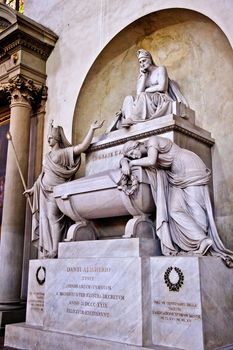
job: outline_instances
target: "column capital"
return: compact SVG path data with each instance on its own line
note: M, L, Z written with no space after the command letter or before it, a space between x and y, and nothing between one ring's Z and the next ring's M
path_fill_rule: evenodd
M43 85L39 85L35 84L32 80L24 78L23 76L19 75L9 79L8 82L0 84L0 91L1 91L5 92L8 96L11 102L11 105L20 104L28 105L29 107L33 107L33 106L38 104L44 97L45 93L47 97L47 88Z

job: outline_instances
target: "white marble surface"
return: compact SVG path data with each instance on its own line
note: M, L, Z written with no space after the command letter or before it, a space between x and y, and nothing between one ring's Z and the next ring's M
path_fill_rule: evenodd
M107 133L93 139L92 145L94 148L87 153L85 174L87 176L99 173L100 172L111 169L119 168L120 159L122 158L122 147L131 137L137 138L137 140L143 141L150 136L157 133L161 134L160 136L169 138L182 147L176 140L176 131L171 129L176 126L182 129L184 134L189 133L201 137L208 142L215 143L209 132L193 124L189 121L177 116L173 114L170 114L165 116L156 118L152 120L149 120L143 123L139 123L132 126L128 129L122 129ZM189 136L190 140L184 147L196 152L196 149L193 149L193 137ZM101 146L101 150L97 148Z
M143 337L142 330L142 293L141 258L90 258L88 259L60 259L51 261L49 267L47 274L44 314L44 328L53 331L59 331L67 333L137 345L141 346Z
M39 7L37 0L25 2L25 14L31 18L51 29L59 36L59 40L47 63L48 85L50 91L53 91L53 98L48 100L47 119L55 118L59 124L62 120L66 125L66 130L71 136L72 124L72 117L78 94L84 81L86 75L96 58L105 46L112 39L127 26L137 19L150 13L155 13L158 11L171 8L182 8L195 11L203 14L213 20L223 31L229 40L233 40L231 10L231 0L226 0L221 3L217 0L195 0L160 0L156 1L152 0L145 0L137 2L133 0L129 0L126 7L124 0L110 1L105 0L94 2L90 0L82 2L71 1L64 6L63 0L51 0L49 3L45 0L41 0ZM194 69L193 78L196 79L197 72ZM196 59L200 67L200 58L198 55ZM177 56L183 64L183 56ZM197 42L195 49L200 50ZM72 45L68 44L72 36ZM186 71L190 73L190 64ZM173 51L168 51L170 57ZM191 78L186 84L190 85ZM198 83L197 89L201 89ZM205 43L206 52L208 48ZM96 89L94 83L92 88ZM162 47L164 47L164 42L162 42ZM117 49L113 48L114 53ZM206 108L209 106L205 103Z
M233 320L233 305L232 301L233 289L233 270L226 267L219 258L207 257L195 258L197 257L153 257L151 260L151 280L152 284L151 289L152 315L152 335L153 343L157 345L176 346L186 350L211 350L231 344L233 345L233 334L232 330ZM174 270L175 267L179 268L184 276L183 284L178 291L170 291L164 280L164 275L169 267L173 267L170 277L170 282L175 283L178 281L178 275Z
M43 326L44 304L44 297L45 289L46 277L47 267L50 261L43 259L40 260L31 260L29 266L29 271L28 294L27 302L26 317L26 323L31 325L38 326ZM45 278L45 281L42 285L37 282L37 277L42 284L44 278ZM45 273L43 269L43 268L45 268Z
M142 214L152 214L155 210L155 205L152 196L149 184L149 180L144 169L137 167L134 171L134 175L137 176L139 183L138 189L135 195L129 198L124 192L118 189L118 185L122 175L119 167L111 171L101 173L94 176L86 177L72 181L54 187L54 196L59 209L66 215L76 222L81 221L85 219L89 220L103 218L110 218L129 215L138 216Z
M159 251L158 248L158 241L151 239L132 238L128 239L122 239L100 240L91 241L69 242L59 243L59 247L58 256L59 259L82 258L127 258L131 257L152 256L158 255Z
M201 280L201 296L203 308L202 309L202 313L204 336L205 349L213 349L222 347L231 344L231 347L227 348L229 350L233 349L233 268L227 268L221 260L217 258L206 257L199 259L199 264Z
M232 0L221 1L217 0L145 0L141 1L127 0L127 7L124 0L78 1L73 0L64 4L63 0L33 0L25 2L25 14L54 31L59 37L56 46L47 62L47 82L49 93L46 110L45 125L52 118L58 124L63 125L70 140L80 141L87 129L89 122L101 116L106 120L106 126L120 106L124 96L133 92L138 69L135 54L137 48L153 49L158 63L167 66L170 77L178 81L191 106L197 112L196 123L212 132L217 144L213 153L213 161L215 189L215 207L218 225L223 238L233 247L233 236L227 232L233 232L233 217L232 176L233 156L230 148L233 128L232 115L232 49L230 45L233 41L232 18ZM91 67L93 68L88 81L87 74Z
M159 346L140 347L132 345L91 338L62 333L58 332L43 330L39 327L26 326L23 322L19 324L9 325L6 327L5 342L5 346L17 347L18 349L37 350L84 350L154 350L180 350L182 349Z
M152 283L151 290L152 296L151 300L152 304L152 330L153 344L160 345L175 346L189 350L203 350L202 322L201 309L200 285L198 259L194 258L171 258L163 257L161 258L151 258L151 279ZM179 291L170 291L164 280L164 274L169 266L174 267L180 268L184 276L184 283ZM177 273L171 271L170 278L175 283L177 279Z

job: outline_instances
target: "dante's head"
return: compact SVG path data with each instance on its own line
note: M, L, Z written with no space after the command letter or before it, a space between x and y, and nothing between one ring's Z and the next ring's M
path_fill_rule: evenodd
M152 65L155 65L152 57L149 51L147 51L143 49L139 49L137 52L137 56L141 69L146 70Z

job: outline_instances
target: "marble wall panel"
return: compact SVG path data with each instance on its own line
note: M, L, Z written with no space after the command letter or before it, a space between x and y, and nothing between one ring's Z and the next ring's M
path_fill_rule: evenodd
M199 265L197 258L176 258L162 257L160 258L151 258L151 292L152 314L152 334L153 344L157 345L172 346L189 350L204 350L203 344L202 326L202 317L200 287ZM171 290L172 286L180 281L180 286L175 290ZM167 284L165 280L166 274L168 275Z
M47 272L47 268L49 261L40 259L38 260L30 260L29 270L28 293L27 303L26 318L26 323L31 325L38 326L43 326L44 304L45 290L46 276Z
M59 259L90 258L127 258L132 257L151 256L158 255L158 245L157 241L153 239L148 239L132 238L126 239L99 240L91 241L86 241L59 243L59 248L58 255Z
M142 345L142 302L141 291L142 287L141 270L141 263L140 258L110 258L106 259L102 258L90 258L88 259L59 259L51 262L48 270L47 277L44 320L44 327L49 330L54 330L68 333L138 345Z

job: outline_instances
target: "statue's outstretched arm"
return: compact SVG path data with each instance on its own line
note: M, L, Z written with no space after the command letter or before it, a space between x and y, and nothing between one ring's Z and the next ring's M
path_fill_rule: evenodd
M96 121L92 123L89 130L84 139L81 143L75 146L74 147L74 151L73 151L75 156L80 155L81 153L86 151L90 145L94 135L95 130L102 127L104 122L105 121Z

